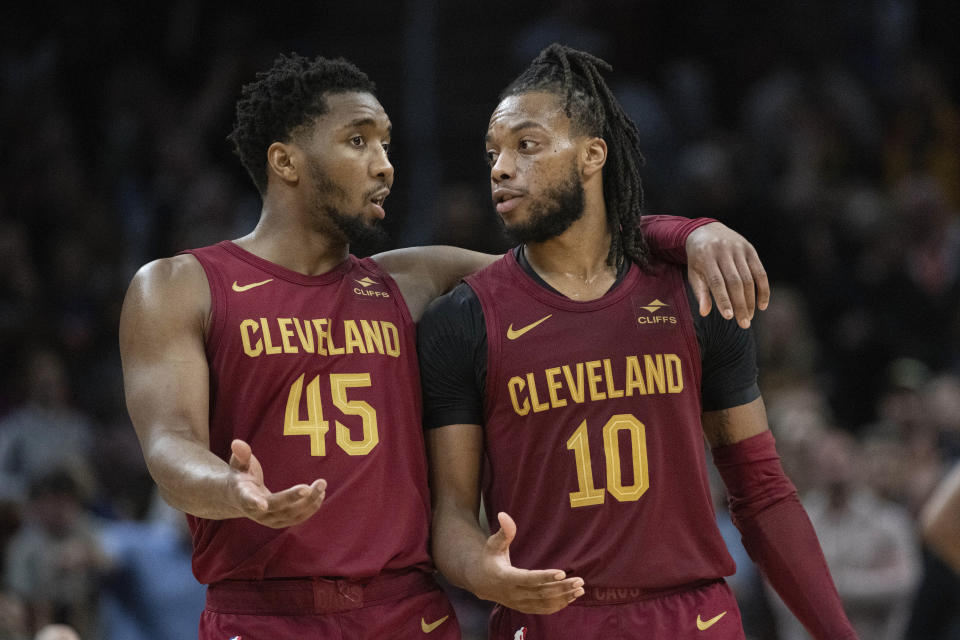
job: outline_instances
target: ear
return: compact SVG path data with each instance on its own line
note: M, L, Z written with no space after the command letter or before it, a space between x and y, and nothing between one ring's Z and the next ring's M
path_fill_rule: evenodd
M302 155L297 147L291 144L278 142L274 142L267 148L268 178L271 173L285 183L294 184L299 181L299 171Z
M598 173L603 167L606 161L607 153L607 147L606 143L602 138L596 137L591 137L586 140L581 150L582 170L585 176L588 177Z

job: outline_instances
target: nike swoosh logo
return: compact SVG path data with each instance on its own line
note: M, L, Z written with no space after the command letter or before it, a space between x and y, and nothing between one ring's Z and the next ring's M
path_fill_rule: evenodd
M421 628L424 634L430 633L437 628L449 618L449 614L432 623L427 623L424 618L421 618Z
M696 623L698 629L702 631L706 630L712 626L722 618L726 614L726 610L718 615L704 622L698 614L697 618Z
M507 338L510 340L514 340L526 333L537 326L544 322L552 316L552 314L550 314L541 319L514 331L512 323L509 326L507 332Z
M273 278L262 281L248 284L244 285L239 285L236 280L232 285L232 289L237 292L243 292L256 287L263 285L272 281Z

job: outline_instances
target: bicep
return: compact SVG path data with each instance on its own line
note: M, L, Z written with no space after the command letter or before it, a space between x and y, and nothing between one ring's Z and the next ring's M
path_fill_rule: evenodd
M209 376L203 338L204 310L209 310L209 293L204 274L197 263L192 266L185 260L174 259L150 264L135 275L122 306L119 335L125 397L131 418L149 463L150 445L166 436L173 435L195 441L206 446L208 438Z
M714 448L734 444L768 430L768 424L762 396L750 402L725 409L713 411L705 411L702 415L702 424L705 437L710 447Z
M470 514L475 520L479 512L481 467L483 454L483 429L479 424L457 424L428 430L425 434L430 467L430 481L434 510L439 511L454 510Z

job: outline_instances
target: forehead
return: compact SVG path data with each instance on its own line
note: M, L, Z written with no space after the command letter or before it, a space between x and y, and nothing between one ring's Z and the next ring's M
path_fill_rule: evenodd
M366 92L342 92L340 93L328 93L324 97L327 108L326 112L317 118L316 123L317 128L330 131L366 126L389 131L391 127L390 121L384 109L377 99L371 94Z
M495 136L528 128L538 127L551 132L568 132L570 121L564 112L561 97L548 92L530 92L506 97L498 105L491 116L488 127L488 137Z

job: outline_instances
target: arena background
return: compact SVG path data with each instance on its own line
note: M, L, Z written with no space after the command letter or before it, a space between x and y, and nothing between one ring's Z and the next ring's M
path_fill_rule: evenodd
M209 3L177 0L163 3L32 3L5 10L0 25L0 151L0 484L0 541L4 555L0 604L0 638L31 638L40 623L61 619L81 630L84 639L190 637L203 594L191 579L181 520L157 504L123 402L117 339L118 312L125 289L137 266L183 249L245 234L257 220L260 200L226 141L240 87L282 52L347 57L369 73L394 124L395 189L386 206L393 245L448 243L486 251L505 251L489 202L482 138L498 93L547 42L558 41L589 50L614 64L611 84L639 126L644 142L646 211L718 218L747 236L757 247L773 282L772 306L755 321L764 396L785 463L810 509L845 603L866 638L902 638L912 614L943 626L910 637L959 638L956 578L923 549L915 523L927 496L960 455L960 44L960 4L943 0L855 0L790 2L595 1L547 3L442 2L435 0L371 3ZM730 535L741 570L734 579L751 639L801 638ZM482 639L485 607L456 593L466 636ZM838 493L849 497L846 510L830 516L822 500ZM916 595L921 587L942 596L918 613Z

